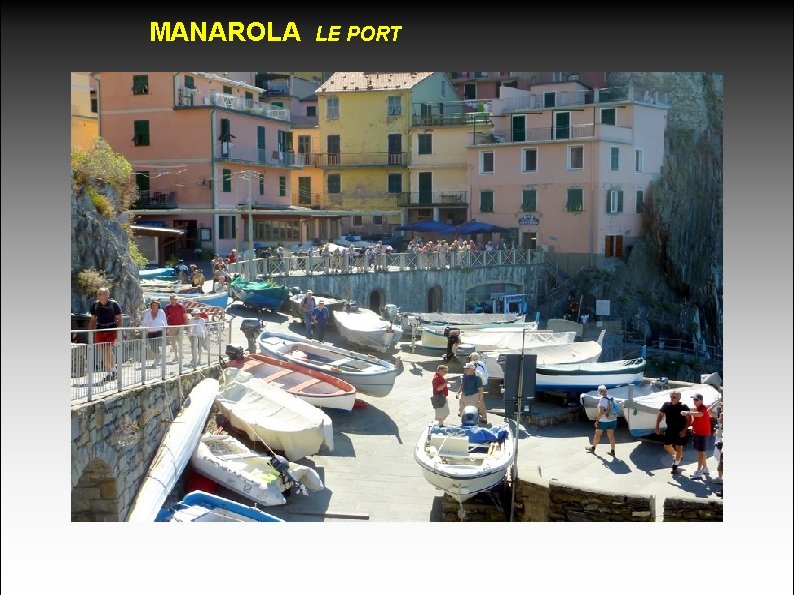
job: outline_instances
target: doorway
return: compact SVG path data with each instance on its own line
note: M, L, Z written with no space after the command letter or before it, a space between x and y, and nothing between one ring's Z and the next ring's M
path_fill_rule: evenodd
M443 295L441 287L435 286L428 290L427 297L427 312L430 313L442 311Z

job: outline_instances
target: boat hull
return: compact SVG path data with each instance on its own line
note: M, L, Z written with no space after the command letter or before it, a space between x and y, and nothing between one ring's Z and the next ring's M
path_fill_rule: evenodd
M153 522L166 499L185 467L202 434L211 407L219 389L219 380L208 378L198 383L190 393L188 404L170 425L130 509L127 520L131 522Z
M396 366L387 361L322 342L307 339L298 335L264 331L257 339L258 348L262 353L337 377L354 386L357 391L376 397L383 397L390 393L396 380L397 370Z
M640 358L635 360L620 360L613 362L597 362L585 364L565 364L546 366L537 366L536 371L536 390L577 391L587 391L595 389L601 384L608 388L632 384L637 385L642 382L646 363L644 359Z
M402 328L383 319L372 311L360 309L354 312L338 311L334 315L338 332L351 344L369 349L373 349L381 353L385 353L394 348L401 339L402 335Z
M281 359L261 354L250 354L242 358L229 360L226 365L244 370L255 376L283 389L315 407L340 409L351 411L355 403L356 388L351 384L337 377Z
M279 518L254 508L235 501L201 491L194 491L187 494L176 506L162 509L155 519L158 522L285 522Z
M290 297L290 293L287 287L282 285L273 285L263 282L254 281L249 282L239 278L232 281L228 290L231 297L240 301L247 307L257 309L262 309L279 310Z
M694 384L683 388L675 387L648 395L625 400L623 404L624 415L631 435L637 438L655 433L655 427L657 416L662 405L669 400L670 391L676 390L681 393L681 403L688 405L690 409L694 409L693 395L699 392L703 397L703 405L709 406L721 397L719 390L709 384ZM666 424L663 418L659 426L661 430L666 429Z
M198 472L219 484L263 506L274 506L286 504L285 493L298 482L314 492L324 488L317 472L308 467L294 463L289 463L289 476L282 475L272 464L272 457L253 451L231 436L223 435L204 434L191 457L191 464Z
M511 430L506 428L507 436L493 448L488 444L477 444L470 442L472 438L435 434L439 429L429 425L421 434L414 451L414 458L419 465L426 480L432 485L443 491L461 504L479 493L492 488L504 479L515 459L516 443ZM445 429L455 432L455 427Z

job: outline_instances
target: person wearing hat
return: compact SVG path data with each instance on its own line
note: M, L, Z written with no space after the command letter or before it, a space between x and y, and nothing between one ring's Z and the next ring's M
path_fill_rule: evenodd
M206 325L206 320L201 316L201 312L199 308L193 308L190 312L190 318L188 331L191 347L191 359L190 366L196 367L200 362L207 334Z
M707 461L706 450L708 440L712 432L712 427L709 409L703 403L703 397L700 393L696 393L693 397L694 409L690 411L682 412L682 415L687 415L691 421L693 441L693 446L697 453L697 470L692 474L691 479L701 479L704 477L710 477Z
M475 364L471 362L467 362L464 366L464 374L461 378L461 383L456 395L456 398L460 400L459 407L459 416L462 416L465 406L472 406L477 407L478 403L478 395L484 385L480 376L476 374Z
M657 416L655 431L657 435L661 435L660 426L661 420L665 418L666 428L664 435L664 449L672 458L672 474L676 474L683 457L683 449L687 439L687 430L690 424L689 418L684 417L689 410L689 406L681 402L681 391L671 391L669 395L670 400L662 405Z
M146 310L143 314L141 324L146 330L147 344L153 356L153 362L149 367L155 367L161 363L161 350L163 342L163 331L168 325L165 313L161 308L161 304L159 300L153 299Z
M316 336L317 340L322 341L324 340L325 329L327 324L330 313L323 299L321 299L317 302L317 306L311 311L311 319L314 324L316 324Z
M485 365L482 361L479 353L475 351L470 354L469 359L475 366L475 372L481 379L483 383L483 387L478 391L478 400L477 404L479 415L479 419L480 423L487 424L487 410L484 401L484 386L489 382L489 375Z
M313 338L312 325L312 312L316 306L316 301L311 290L309 288L306 292L304 297L301 302L301 310L303 317L307 338Z

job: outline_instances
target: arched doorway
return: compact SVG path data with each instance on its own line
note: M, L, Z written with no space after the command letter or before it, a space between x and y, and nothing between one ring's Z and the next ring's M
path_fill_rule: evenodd
M119 488L117 480L108 464L101 460L95 459L86 466L77 483L72 489L71 500L71 521L120 521L119 498L118 499Z
M385 303L385 297L382 290L376 289L371 292L369 298L369 309L376 313L380 314L382 308Z
M427 293L427 312L430 313L442 311L443 295L441 287L436 285L430 288Z

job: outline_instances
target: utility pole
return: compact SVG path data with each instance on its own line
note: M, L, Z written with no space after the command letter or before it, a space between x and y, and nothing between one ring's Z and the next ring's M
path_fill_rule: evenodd
M249 171L247 175L248 177L248 225L249 245L248 268L248 280L251 281L255 279L253 273L254 267L253 263L254 253L253 226L252 205L252 172Z

